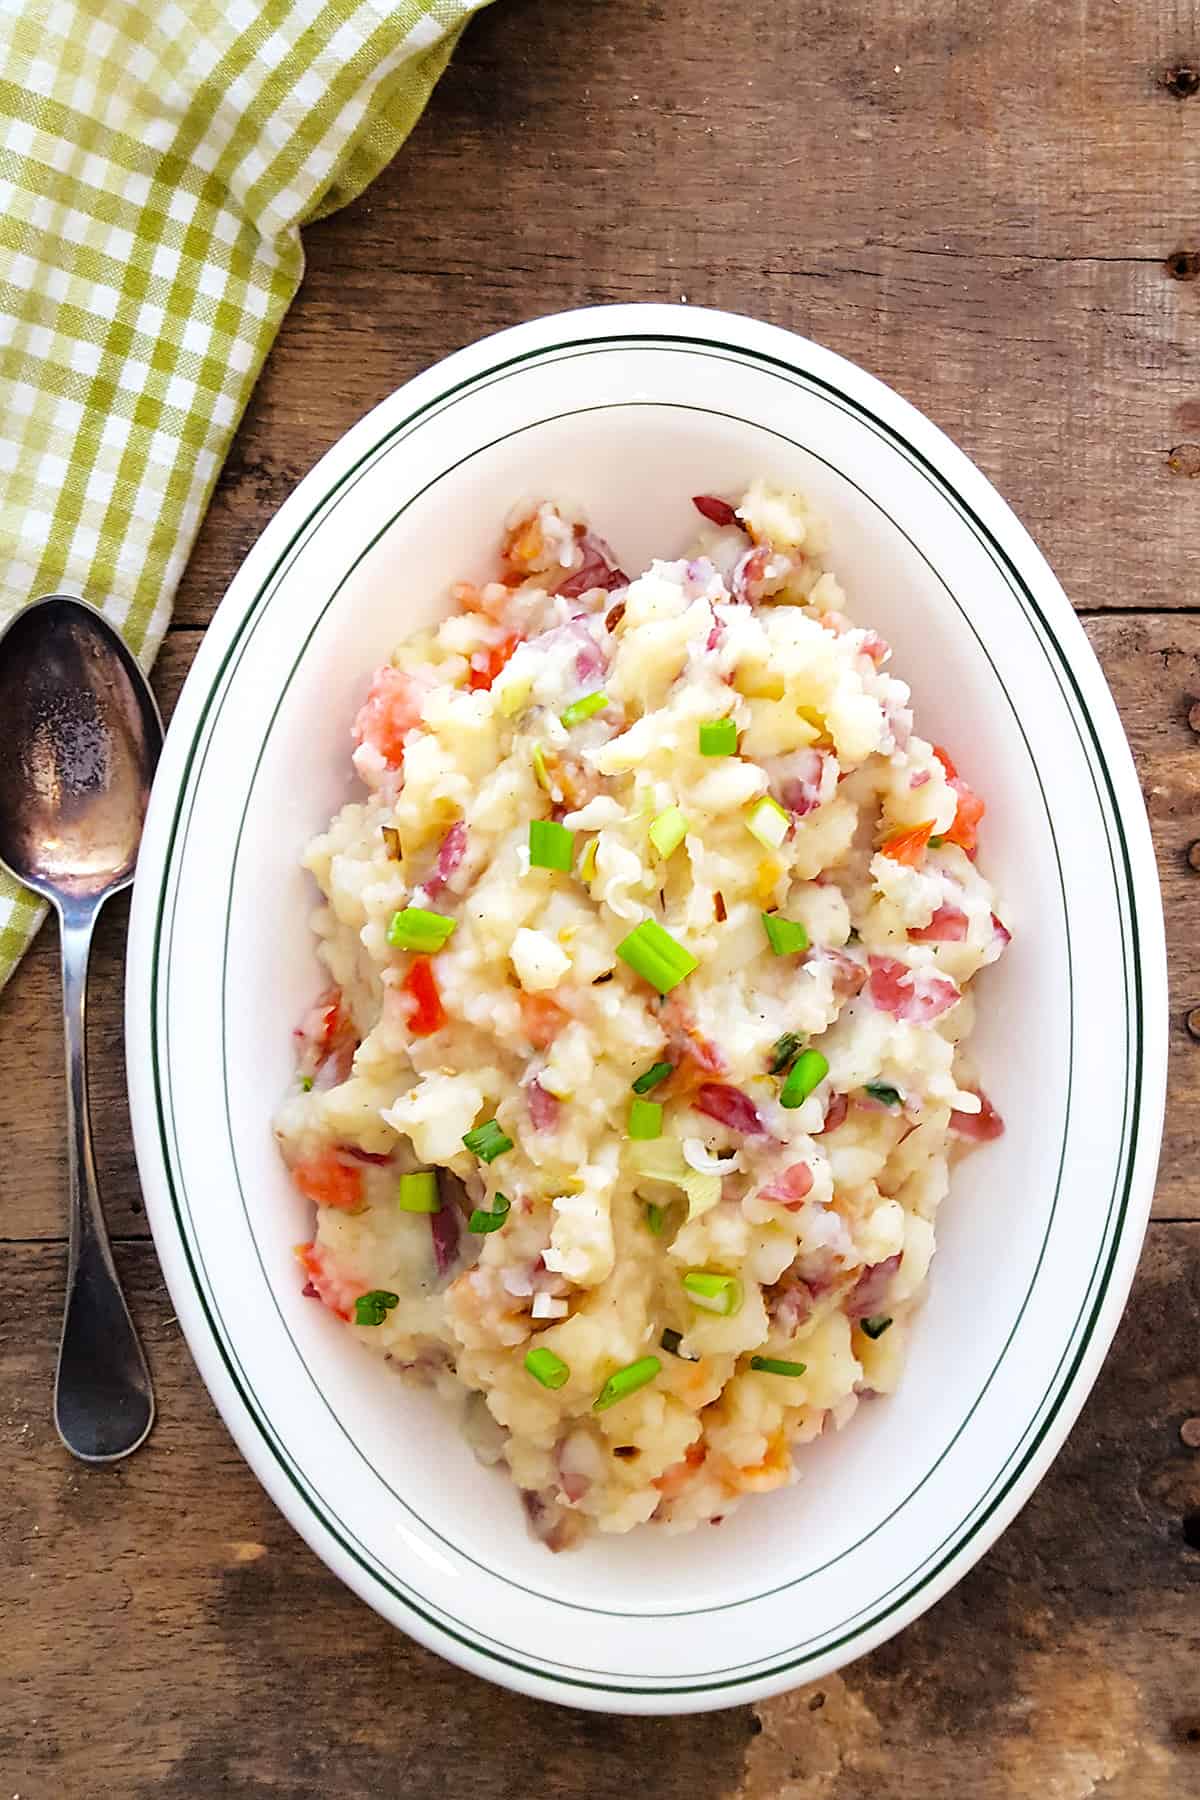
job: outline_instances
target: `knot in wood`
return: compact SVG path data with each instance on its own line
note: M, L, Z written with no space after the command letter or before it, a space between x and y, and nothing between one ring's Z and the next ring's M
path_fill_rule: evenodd
M1174 447L1168 455L1167 466L1172 473L1192 478L1200 474L1200 444L1185 442Z
M1168 66L1164 69L1159 79L1163 88L1174 97L1181 100L1193 97L1200 91L1200 68L1190 63L1183 63Z

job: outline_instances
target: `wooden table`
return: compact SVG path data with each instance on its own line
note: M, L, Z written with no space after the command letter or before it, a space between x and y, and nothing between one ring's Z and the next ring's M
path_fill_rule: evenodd
M1171 941L1173 1084L1155 1216L1131 1307L1094 1394L1052 1472L1012 1528L951 1595L894 1642L835 1677L771 1702L686 1721L604 1719L520 1700L456 1672L384 1625L323 1570L250 1477L196 1376L162 1285L138 1195L124 1094L120 993L125 908L106 915L93 973L91 1030L100 1163L119 1262L155 1368L161 1418L148 1448L112 1472L88 1472L59 1449L48 1412L62 1291L64 1161L56 948L45 934L0 1001L0 1217L4 1276L0 1312L0 1609L0 1797L400 1797L422 1800L522 1800L535 1795L704 1800L1162 1800L1200 1796L1200 1278L1200 1077L1183 1017L1200 996L1200 883L1185 854L1199 828L1200 746L1187 717L1198 668L1199 481L1200 7L1192 0L804 0L574 0L501 0L475 23L410 145L361 202L308 234L309 274L239 435L191 562L155 680L168 709L222 590L276 506L328 445L389 390L450 349L512 321L582 303L659 297L745 310L814 336L895 384L978 460L1034 532L1085 619L1133 741L1159 854Z

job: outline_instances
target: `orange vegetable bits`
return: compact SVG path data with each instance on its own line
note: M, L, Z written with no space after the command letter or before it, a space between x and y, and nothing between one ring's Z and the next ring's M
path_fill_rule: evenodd
M327 1254L314 1241L296 1247L295 1253L308 1278L303 1291L306 1296L317 1299L345 1322L350 1320L355 1289L348 1284L331 1262Z
M954 821L945 836L945 842L959 845L969 857L974 858L978 844L977 827L985 812L985 802L963 782L958 781L954 783L958 796L958 805Z
M528 573L541 566L544 560L546 547L540 521L536 513L532 516L518 520L506 533L502 548L502 559L515 570Z
M945 842L958 845L973 860L978 846L977 829L986 809L984 801L958 776L956 767L944 749L934 745L933 753L944 769L948 781L956 792L958 803L954 821L944 836Z
M523 991L518 994L518 1000L524 1032L535 1049L546 1049L551 1045L568 1021L569 1013L546 993L527 993Z
M893 832L883 840L879 847L881 853L896 862L917 869L923 864L935 821L928 820L914 827Z
M445 1024L446 1016L430 957L414 956L408 971L400 985L401 990L408 996L412 1004L407 1023L412 1036L423 1037L431 1035Z
M367 744L378 753L389 767L399 768L403 762L405 734L420 723L422 706L427 693L427 685L405 671L386 665L376 669L367 698L354 721L353 738L356 745Z
M363 1170L344 1164L334 1151L326 1151L295 1164L291 1171L294 1184L305 1197L319 1204L350 1212L360 1210L363 1204Z
M769 1439L763 1459L755 1465L734 1465L722 1456L717 1471L725 1485L733 1492L767 1492L787 1484L791 1477L792 1465L791 1451L785 1431L781 1428Z
M523 639L521 633L512 633L495 646L474 652L471 658L468 680L469 687L472 691L489 690Z
M658 1489L665 1500L669 1501L678 1497L707 1458L707 1447L702 1437L688 1446L683 1459L667 1468L662 1474L653 1480L652 1485Z

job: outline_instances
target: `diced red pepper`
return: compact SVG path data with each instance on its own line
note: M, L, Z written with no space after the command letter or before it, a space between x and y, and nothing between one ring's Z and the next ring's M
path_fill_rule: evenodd
M363 1204L362 1170L346 1164L334 1151L326 1151L295 1164L291 1171L294 1184L304 1196L318 1204L348 1211L357 1211Z
M930 837L933 832L934 820L928 820L912 828L894 832L884 839L879 847L882 854L905 866L919 868L924 861Z
M486 650L480 650L473 653L469 670L468 685L472 691L489 690L523 639L521 633L512 633L496 645Z
M408 672L386 665L375 671L368 695L354 722L353 737L356 744L368 743L376 750L390 767L399 768L403 761L405 735L420 724L422 707L428 690L426 683Z
M400 985L402 991L408 995L413 1003L408 1020L408 1029L413 1036L424 1037L431 1035L445 1024L446 1016L430 957L414 956L408 971Z
M955 765L945 750L939 746L933 746L933 753L942 766L949 784L953 787L959 800L954 821L944 836L946 842L958 845L973 859L977 848L977 827L985 812L985 804L959 776Z
M308 1278L302 1289L303 1297L315 1297L345 1322L350 1319L355 1290L333 1265L325 1252L314 1241L296 1247L295 1253Z
M945 835L945 841L960 846L968 856L973 858L977 849L977 827L985 812L985 803L963 781L955 781L953 785L958 796L958 804L954 821Z

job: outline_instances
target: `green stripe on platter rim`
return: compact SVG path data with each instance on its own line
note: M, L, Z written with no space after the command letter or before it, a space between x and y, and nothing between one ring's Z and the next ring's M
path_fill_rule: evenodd
M330 1521L318 1496L308 1490L288 1456L272 1440L273 1436L268 1423L261 1414L251 1395L246 1390L237 1372L230 1364L222 1329L215 1322L195 1265L172 1175L171 1160L164 1127L162 1085L158 1062L158 955L162 935L163 913L166 897L166 889L173 860L175 843L178 833L180 814L184 799L187 793L192 769L200 739L220 685L245 628L259 611L263 600L269 597L268 590L277 585L276 578L312 522L317 521L317 528L325 522L322 517L343 491L348 491L347 484L355 479L377 460L382 451L391 446L405 428L432 412L435 407L443 407L457 393L464 391L478 392L482 386L502 378L514 369L528 364L533 361L556 357L561 359L566 352L575 351L581 354L591 354L613 348L637 349L641 348L672 349L688 354L718 351L722 359L737 362L748 362L753 366L765 366L777 373L783 373L790 379L818 392L822 397L832 400L844 410L848 409L857 417L867 422L891 443L893 449L898 450L923 471L927 479L932 478L939 490L956 505L962 516L968 521L994 561L1001 570L1007 583L1027 616L1036 617L1040 624L1043 632L1064 663L1069 681L1075 693L1077 703L1086 719L1093 744L1098 752L1097 735L1079 688L1055 638L1048 628L1036 602L1007 556L991 538L991 534L936 468L929 464L927 460L893 428L877 418L866 408L821 378L810 375L779 359L767 356L762 353L724 344L717 340L702 340L684 337L673 337L667 334L646 334L642 337L621 333L609 338L596 337L566 342L560 345L544 346L483 371L439 395L391 430L364 454L354 466L340 477L335 487L318 501L298 531L294 535L251 601L220 666L217 670L203 705L186 761L184 774L177 799L164 866L164 880L159 899L155 929L155 952L152 970L152 991L153 1072L158 1110L165 1170L182 1243L197 1292L218 1349L237 1390L254 1422L275 1456L285 1474L327 1531L373 1580L381 1585L404 1605L409 1607L436 1631L443 1633L480 1655L506 1663L551 1684L557 1682L573 1686L602 1687L605 1691L631 1694L643 1692L671 1695L680 1695L690 1692L706 1691L714 1687L735 1686L751 1681L760 1682L799 1666L814 1654L828 1654L864 1631L870 1629L913 1598L962 1550L1011 1489L1024 1467L1036 1451L1053 1421L1066 1393L1069 1389L1075 1371L1086 1349L1087 1343L1094 1328L1095 1318L1108 1281L1119 1237L1119 1231L1114 1235L1107 1265L1103 1273L1099 1294L1093 1307L1092 1316L1087 1324L1084 1336L1078 1347L1062 1389L1055 1399L1050 1414L1043 1423L1034 1442L1027 1450L1019 1467L1006 1483L1000 1493L994 1495L989 1503L989 1497L986 1493L977 1501L973 1512L986 1505L987 1510L981 1517L968 1525L970 1514L949 1535L939 1550L959 1533L963 1534L939 1565L932 1571L927 1573L897 1601L863 1625L857 1625L844 1637L823 1643L818 1651L810 1653L810 1657L802 1657L789 1661L778 1661L779 1653L773 1653L772 1666L745 1677L740 1681L720 1680L715 1682L693 1683L682 1685L676 1682L669 1686L662 1685L664 1678L659 1678L654 1686L643 1688L633 1686L627 1677L614 1677L622 1684L616 1688L610 1683L599 1683L571 1681L569 1677L548 1674L532 1665L500 1656L480 1643L477 1637L469 1636L464 1639L440 1621L432 1619L403 1594L398 1591L378 1568L371 1567L341 1536L338 1530ZM1123 1124L1122 1147L1117 1159L1119 1181L1122 1162L1126 1161L1128 1144L1137 1139L1129 1136L1129 1117L1130 1107L1135 1108L1140 1105L1141 1071L1141 1013L1140 970L1135 959L1134 968L1135 999L1139 1032L1138 1057L1138 1073L1136 1082L1127 1085L1130 1101ZM1101 767L1114 809L1128 888L1128 902L1131 915L1134 911L1135 903L1128 852L1115 803L1110 779L1101 759ZM1023 1435L1027 1437L1036 1424L1038 1414L1054 1386L1063 1362L1070 1353L1069 1346L1077 1331L1079 1322L1078 1317L1068 1340L1068 1347L1042 1400L1034 1411L1030 1424ZM1118 1223L1122 1220L1128 1203L1129 1179L1132 1173L1131 1166L1126 1172L1125 1192L1122 1198ZM991 1483L992 1490L1002 1479L1005 1472L1003 1467ZM911 1573L895 1586L900 1587L911 1581L918 1571ZM1104 823L1109 834L1110 857L1112 853L1111 836L1107 816ZM1095 1268L1089 1284L1089 1294L1095 1283L1096 1272ZM1119 882L1117 888L1119 908L1121 903L1122 893ZM1110 1200L1108 1225L1112 1223L1112 1200ZM1019 1443L1008 1459L1009 1464L1020 1448ZM1103 1258L1104 1248L1102 1244L1096 1267ZM1055 668L1056 679L1062 689L1062 679ZM1042 642L1043 653L1049 655L1047 644ZM1126 956L1126 947L1123 933L1122 950ZM1128 996L1128 963L1126 973L1126 987ZM1079 1317L1088 1303L1085 1296L1084 1306L1081 1310ZM753 1602L747 1601L728 1604L748 1604ZM1094 768L1091 773L1094 783L1096 778ZM939 1552L934 1550L930 1557L936 1557ZM875 1607L879 1604L877 1600L872 1602ZM1077 732L1080 728L1074 720ZM1130 1018L1127 1011L1127 1026ZM1100 799L1099 790L1097 785L1097 794ZM1101 798L1102 815L1104 810Z

